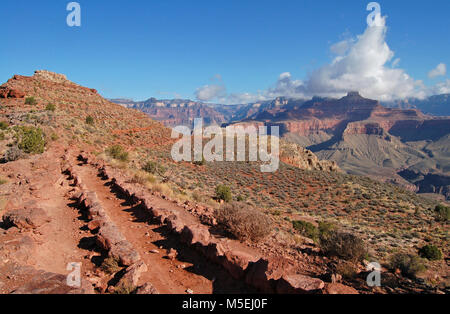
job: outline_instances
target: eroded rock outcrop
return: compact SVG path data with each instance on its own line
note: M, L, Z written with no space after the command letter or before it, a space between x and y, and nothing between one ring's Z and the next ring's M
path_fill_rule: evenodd
M22 91L17 89L6 87L8 86L1 86L0 89L0 98L24 98L25 96L25 92Z
M18 209L10 211L3 215L3 221L7 228L8 227L14 226L20 229L35 229L41 226L50 221L50 219L44 210L40 208L24 208L22 209Z
M280 160L285 163L301 169L310 170L316 170L328 172L336 172L340 171L340 169L336 162L332 161L325 160L321 160L312 152L296 144L291 143L281 142Z

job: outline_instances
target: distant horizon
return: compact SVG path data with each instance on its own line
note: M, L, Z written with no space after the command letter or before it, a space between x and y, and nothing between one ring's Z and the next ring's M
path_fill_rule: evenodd
M115 101L122 100L130 101L134 103L139 103L146 102L152 99L159 101L175 101L177 100L182 101L186 101L200 103L208 105L221 105L225 106L248 105L258 103L268 102L273 101L280 98L285 98L291 100L300 100L309 101L315 98L332 99L340 99L345 97L349 94L343 96L334 98L334 97L313 96L310 98L299 98L283 96L278 96L272 99L261 101L249 103L242 103L228 104L212 102L207 102L186 98L162 98L150 97L146 99L142 100L137 100L129 98L117 97L119 98L105 98L111 101ZM347 93L358 92L362 98L374 100L378 101L383 104L384 103L391 103L396 101L407 100L421 100L418 98L401 98L390 101L381 101L381 100L364 97L360 92L356 91L350 91ZM437 94L428 96L422 100L437 96L443 96L450 95L450 93L446 93L442 94Z

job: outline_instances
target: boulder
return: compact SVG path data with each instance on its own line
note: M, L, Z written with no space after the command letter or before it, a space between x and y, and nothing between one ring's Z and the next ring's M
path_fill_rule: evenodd
M151 208L151 213L153 216L159 223L163 224L168 217L172 214L172 212L168 210L160 208L153 208L152 210Z
M134 286L138 286L139 280L142 274L148 271L148 267L145 263L141 261L127 268L125 273L121 279L120 280L118 284L119 285L128 283Z
M90 231L94 231L100 228L102 224L101 220L93 220L89 222L87 226Z
M208 246L204 248L204 250L203 254L210 260L216 263L217 263L221 264L222 262L221 261L224 257L226 250L225 246L221 243L217 242L213 240Z
M88 192L84 194L86 195L85 199L84 204L86 208L90 208L94 206L94 204L100 203L99 202L96 192Z
M22 91L4 86L2 87L0 87L0 98L23 98L25 97L25 93Z
M276 283L284 274L289 273L293 271L293 267L287 260L281 259L272 259L268 260L263 258L255 263L251 263L248 267L247 274L245 279L246 283L256 288L264 293L275 293L276 289Z
M130 266L140 261L141 259L140 255L128 241L124 240L113 245L109 252L109 256L119 259L120 263L125 266Z
M229 251L224 254L225 258L222 261L222 266L227 269L231 276L236 279L240 279L244 278L246 269L247 269L250 262L256 262L259 258L248 253L240 251Z
M298 274L294 275L285 275L278 281L277 288L277 293L282 294L308 294L317 293L325 287L325 283L322 280L303 275Z
M9 93L9 89L6 87L0 87L0 98L7 98Z
M325 294L340 295L344 295L351 294L349 295L359 294L357 290L351 287L338 283L331 283L327 284L323 292Z
M192 225L188 226L185 226L181 233L181 241L188 244L193 245L198 243L206 247L207 246L209 245L211 237L209 230L205 227L201 225Z
M120 242L125 240L125 239L118 229L117 227L110 223L106 223L105 225L101 227L99 234L97 236L96 241L97 239L97 244L103 249L108 251L109 250L116 244Z
M185 225L181 220L178 215L174 215L176 214L170 216L165 219L164 223L167 224L168 228L174 232L178 234L181 234L185 226Z
M25 236L21 237L20 236L10 241L0 242L0 265L3 260L11 259L19 263L24 264L28 264L32 261L38 247L35 241L29 236Z
M39 227L51 221L51 220L43 209L39 208L26 208L22 209L19 209L8 212L3 216L3 221L6 226L15 226L20 229L34 229Z
M136 292L136 294L142 295L146 295L159 294L158 290L151 284L149 283L147 283L137 289Z
M22 91L15 89L10 89L9 92L8 97L13 98L23 98L25 97L25 93Z
M42 271L37 271L35 270L30 280L29 280L22 286L12 292L12 294L81 294L94 294L94 291L92 285L84 280L81 280L81 287L71 287L67 285L67 275L58 274Z
M88 219L102 218L106 218L107 216L106 212L100 204L101 203L94 203L88 210Z

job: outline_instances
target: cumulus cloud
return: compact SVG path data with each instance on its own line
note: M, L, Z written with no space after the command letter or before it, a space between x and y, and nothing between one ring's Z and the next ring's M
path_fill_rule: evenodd
M350 91L358 91L365 97L385 101L413 97L421 99L437 91L443 93L450 88L450 80L432 87L426 87L421 80L416 80L407 74L405 70L399 68L400 58L394 58L395 55L386 42L387 27L386 23L387 17L378 15L375 24L367 27L364 33L354 38L346 39L329 47L334 56L333 60L328 64L322 66L308 74L304 80L294 79L289 72L282 73L275 84L271 87L255 94L247 93L226 95L227 103L246 103L272 99L279 96L308 99L314 96L331 97L342 97ZM446 75L446 64L441 64L429 73L431 77Z
M332 46L331 50L337 54L332 62L310 73L306 81L302 83L298 81L282 82L281 86L292 86L291 94L303 97L311 97L315 95L334 97L340 97L350 91L358 91L366 97L383 100L391 100L396 98L413 97L424 98L423 82L414 80L404 70L395 68L398 62L394 60L393 65L389 66L394 57L394 53L389 47L385 40L387 28L386 23L386 17L380 17L376 26L368 26L364 33L353 40L347 40ZM279 91L280 79L274 91Z
M441 76L445 76L446 74L447 69L446 68L446 64L442 63L439 64L435 67L437 68L432 69L428 74L429 78L435 78Z
M226 94L226 88L222 85L206 85L197 89L195 93L197 99L201 101L209 101L222 97Z
M450 92L450 79L447 79L446 81L439 83L435 86L432 89L432 93L435 94L449 94Z

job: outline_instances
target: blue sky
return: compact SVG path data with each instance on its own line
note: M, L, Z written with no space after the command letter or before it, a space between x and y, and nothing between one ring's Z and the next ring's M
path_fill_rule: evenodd
M367 26L366 18L369 13L365 8L370 1L352 0L341 1L261 0L133 0L127 1L79 0L82 11L82 26L71 28L66 25L66 6L70 1L56 0L3 0L0 10L0 27L3 31L0 52L0 81L4 82L15 74L31 75L35 69L45 69L66 74L68 78L82 85L97 89L106 97L125 97L141 100L151 97L172 98L178 95L187 98L195 98L195 90L206 85L218 85L226 87L226 93L258 93L276 85L281 73L289 72L292 78L303 80L314 70L332 62L334 57L329 47L337 42L363 34ZM421 1L409 0L379 1L383 16L387 16L387 43L400 61L397 66L414 78L429 86L441 83L448 79L448 74L430 79L427 74L440 63L450 66L450 42L448 32L450 28L450 0ZM222 80L213 79L218 73Z

